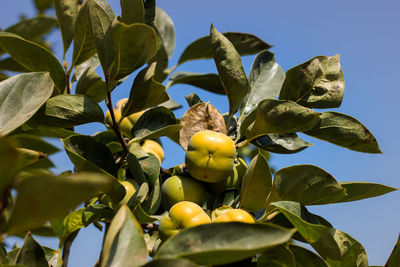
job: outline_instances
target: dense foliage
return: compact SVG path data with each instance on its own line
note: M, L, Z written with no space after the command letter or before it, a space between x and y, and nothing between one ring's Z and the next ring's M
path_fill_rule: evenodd
M362 245L348 234L335 228L325 219L308 211L306 206L349 202L386 194L397 189L380 184L360 182L339 182L331 174L314 165L296 165L273 171L268 164L269 153L295 154L311 146L296 134L302 133L357 152L381 153L378 143L370 131L355 118L339 112L314 110L340 107L344 93L344 82L339 55L315 57L284 72L276 61L268 43L251 34L233 32L221 33L211 24L210 34L194 41L184 50L175 66L170 66L169 59L175 48L175 35L173 21L164 11L156 7L155 0L121 0L122 15L117 16L105 0L34 0L39 14L33 18L25 18L0 33L0 242L11 236L26 236L22 248L7 249L0 244L0 266L67 266L70 246L80 231L92 224L100 230L106 229L98 266L196 266L200 265L257 266L368 266L368 258ZM225 115L193 93L185 97L190 108L181 118L176 118L173 111L181 106L169 97L166 89L177 84L185 84L227 96L230 111ZM159 137L167 137L182 146L186 155L186 162L168 169L161 168L164 153ZM59 151L47 138L59 138L75 168L71 171L54 174L49 156ZM177 66L190 60L213 59L219 73L174 72ZM59 61L44 38L55 26L60 29L63 47L63 60ZM114 107L111 94L131 74L135 75L128 99L119 100ZM88 136L74 131L75 126L93 122L103 123L107 130ZM56 250L39 245L31 235L58 236L60 247ZM400 266L400 246L399 240L385 266ZM245 55L256 55L248 77L245 73L240 58ZM48 8L54 8L57 19L43 14ZM104 100L108 109L106 114L99 105ZM72 59L66 58L67 50L72 48ZM314 250L303 247L300 242L308 243ZM165 151L166 156L175 152Z

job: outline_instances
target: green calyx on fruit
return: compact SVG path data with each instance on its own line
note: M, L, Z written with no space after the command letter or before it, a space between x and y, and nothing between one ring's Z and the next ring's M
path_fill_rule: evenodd
M164 240L178 233L183 229L188 228L207 223L212 223L210 218L199 205L189 201L181 201L172 206L167 215L163 216L160 222L159 228L160 234L161 239Z
M189 177L175 175L170 177L166 179L162 186L162 206L167 210L171 208L175 204L182 201L188 201L193 202L200 205L202 203L204 194L204 189L202 183L196 180Z
M194 134L189 141L188 148L185 157L185 163L189 174L196 179L210 183L216 183L221 182L227 178L230 174L234 165L235 145L231 138L224 134L208 130L203 130Z

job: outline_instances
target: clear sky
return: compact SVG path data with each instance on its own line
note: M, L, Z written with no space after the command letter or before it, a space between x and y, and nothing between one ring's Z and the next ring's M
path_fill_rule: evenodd
M376 182L399 188L400 140L397 135L400 131L400 123L398 105L400 90L398 81L400 56L400 17L398 13L400 9L400 2L396 0L377 1L367 0L355 0L319 1L315 0L293 1L284 0L278 1L255 0L251 1L225 0L181 1L175 0L161 1L157 4L168 13L176 24L176 50L170 62L174 65L185 47L195 39L208 34L211 22L221 32L229 31L246 32L256 35L274 46L271 50L275 53L278 63L286 70L315 56L340 54L346 85L344 100L342 106L335 110L355 117L370 129L377 139L384 154L380 155L359 153L342 148L302 135L305 140L314 144L311 148L294 155L273 154L271 164L277 169L296 164L314 164L328 171L339 181L357 181ZM395 244L400 229L399 192L394 192L387 195L372 199L357 202L308 208L313 212L324 217L332 223L334 227L348 233L359 241L366 249L371 265L383 265ZM102 234L94 228L82 230L72 248L70 266L92 266L97 259L101 243ZM208 101L223 113L228 109L226 99L188 86L178 85L169 89L170 96L185 107L176 112L177 117L181 116L187 108L184 96L192 92L197 93L204 101ZM4 29L17 21L19 14L33 15L33 6L30 0L4 1L0 10L0 27ZM183 149L163 139L167 156L162 166L166 168L182 163L184 159ZM213 61L205 60L185 63L179 67L176 71L209 72L216 72ZM72 164L66 161L64 152L53 157L57 166L57 171L71 168ZM113 97L117 99L128 96L132 78L115 91ZM58 32L54 32L49 39L60 59L62 43ZM103 129L101 124L77 127L83 133L90 134ZM248 74L254 56L243 57L244 67ZM110 4L116 13L120 15L119 0L109 0ZM40 239L50 246L57 247L57 241Z

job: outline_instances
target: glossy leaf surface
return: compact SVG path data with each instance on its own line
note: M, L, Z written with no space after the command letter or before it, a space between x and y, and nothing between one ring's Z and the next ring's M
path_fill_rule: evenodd
M112 266L119 267L124 267L129 261L129 266L135 267L136 266L140 266L147 262L148 258L147 246L143 238L142 228L133 215L127 206L122 206L114 217L111 223L105 239L101 257L101 267Z
M229 101L229 115L232 116L239 108L242 103L244 97L248 94L250 87L247 77L244 71L240 56L232 43L222 34L215 29L212 24L210 31L211 48L214 60L223 86Z
M14 76L4 81L0 82L0 135L6 135L24 123L34 115L37 111L47 100L53 93L54 84L48 74L44 73L28 73Z
M175 258L179 257L186 258L201 265L209 265L226 264L247 258L255 255L255 254L267 249L284 243L288 241L294 232L289 230L270 225L254 224L250 224L235 222L217 223L206 224L186 229L169 239L160 247L155 256L156 259L167 258Z
M308 131L305 131L306 134L317 138L351 150L368 153L382 153L375 138L367 128L356 119L348 115L336 112L323 112L320 117L321 119L319 123L312 129Z
M331 57L327 56L318 56L287 71L285 80L280 93L279 99L286 100L291 100L301 105L311 108L335 108L340 106L341 104L344 93L344 82L343 73L340 64L340 55L336 55Z

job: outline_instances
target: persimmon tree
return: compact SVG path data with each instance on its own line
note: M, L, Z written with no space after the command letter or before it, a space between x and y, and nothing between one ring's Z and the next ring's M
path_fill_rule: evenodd
M105 0L34 0L39 13L36 17L26 18L0 32L0 238L2 242L11 236L25 236L23 246L11 249L0 246L0 266L67 266L70 247L76 236L90 224L105 232L102 248L97 266L356 266L368 266L367 255L362 245L348 234L335 228L325 219L308 211L307 206L356 201L388 193L397 189L379 184L354 181L340 182L325 170L313 165L295 165L272 171L268 163L269 153L293 154L308 148L311 144L301 139L296 133L302 133L357 152L382 153L373 134L358 120L348 115L328 110L340 106L344 95L344 81L339 56L317 56L284 72L276 61L268 43L251 34L234 32L221 33L211 24L210 34L194 41L184 49L175 67L168 61L175 47L175 34L172 19L151 0L120 0L122 13L118 17ZM223 115L205 99L193 94L185 96L190 108L178 119L172 111L182 107L170 97L166 90L177 84L193 86L228 97L229 112ZM166 137L180 145L187 156L187 163L161 168L162 159L179 152L162 150L159 137ZM52 173L50 156L60 150L46 138L58 138L65 149L65 155L74 165L74 169L63 173ZM175 72L176 67L188 61L213 58L219 73ZM61 61L52 52L44 37L55 27L59 28L63 46L63 57ZM116 101L111 95L131 75L135 75L128 98ZM104 131L87 135L77 133L73 127L94 122L105 124ZM43 247L34 239L34 235L56 236L59 240L59 248ZM385 266L400 266L400 250L398 242ZM243 55L256 55L247 77L241 61ZM206 140L210 135L229 141L216 144ZM43 14L49 8L55 8L56 18ZM199 132L202 139L193 140L192 136ZM107 111L103 111L99 104L106 103ZM304 247L302 243L310 244L313 250ZM66 56L69 49L73 52L71 58ZM194 216L186 206L196 211Z

